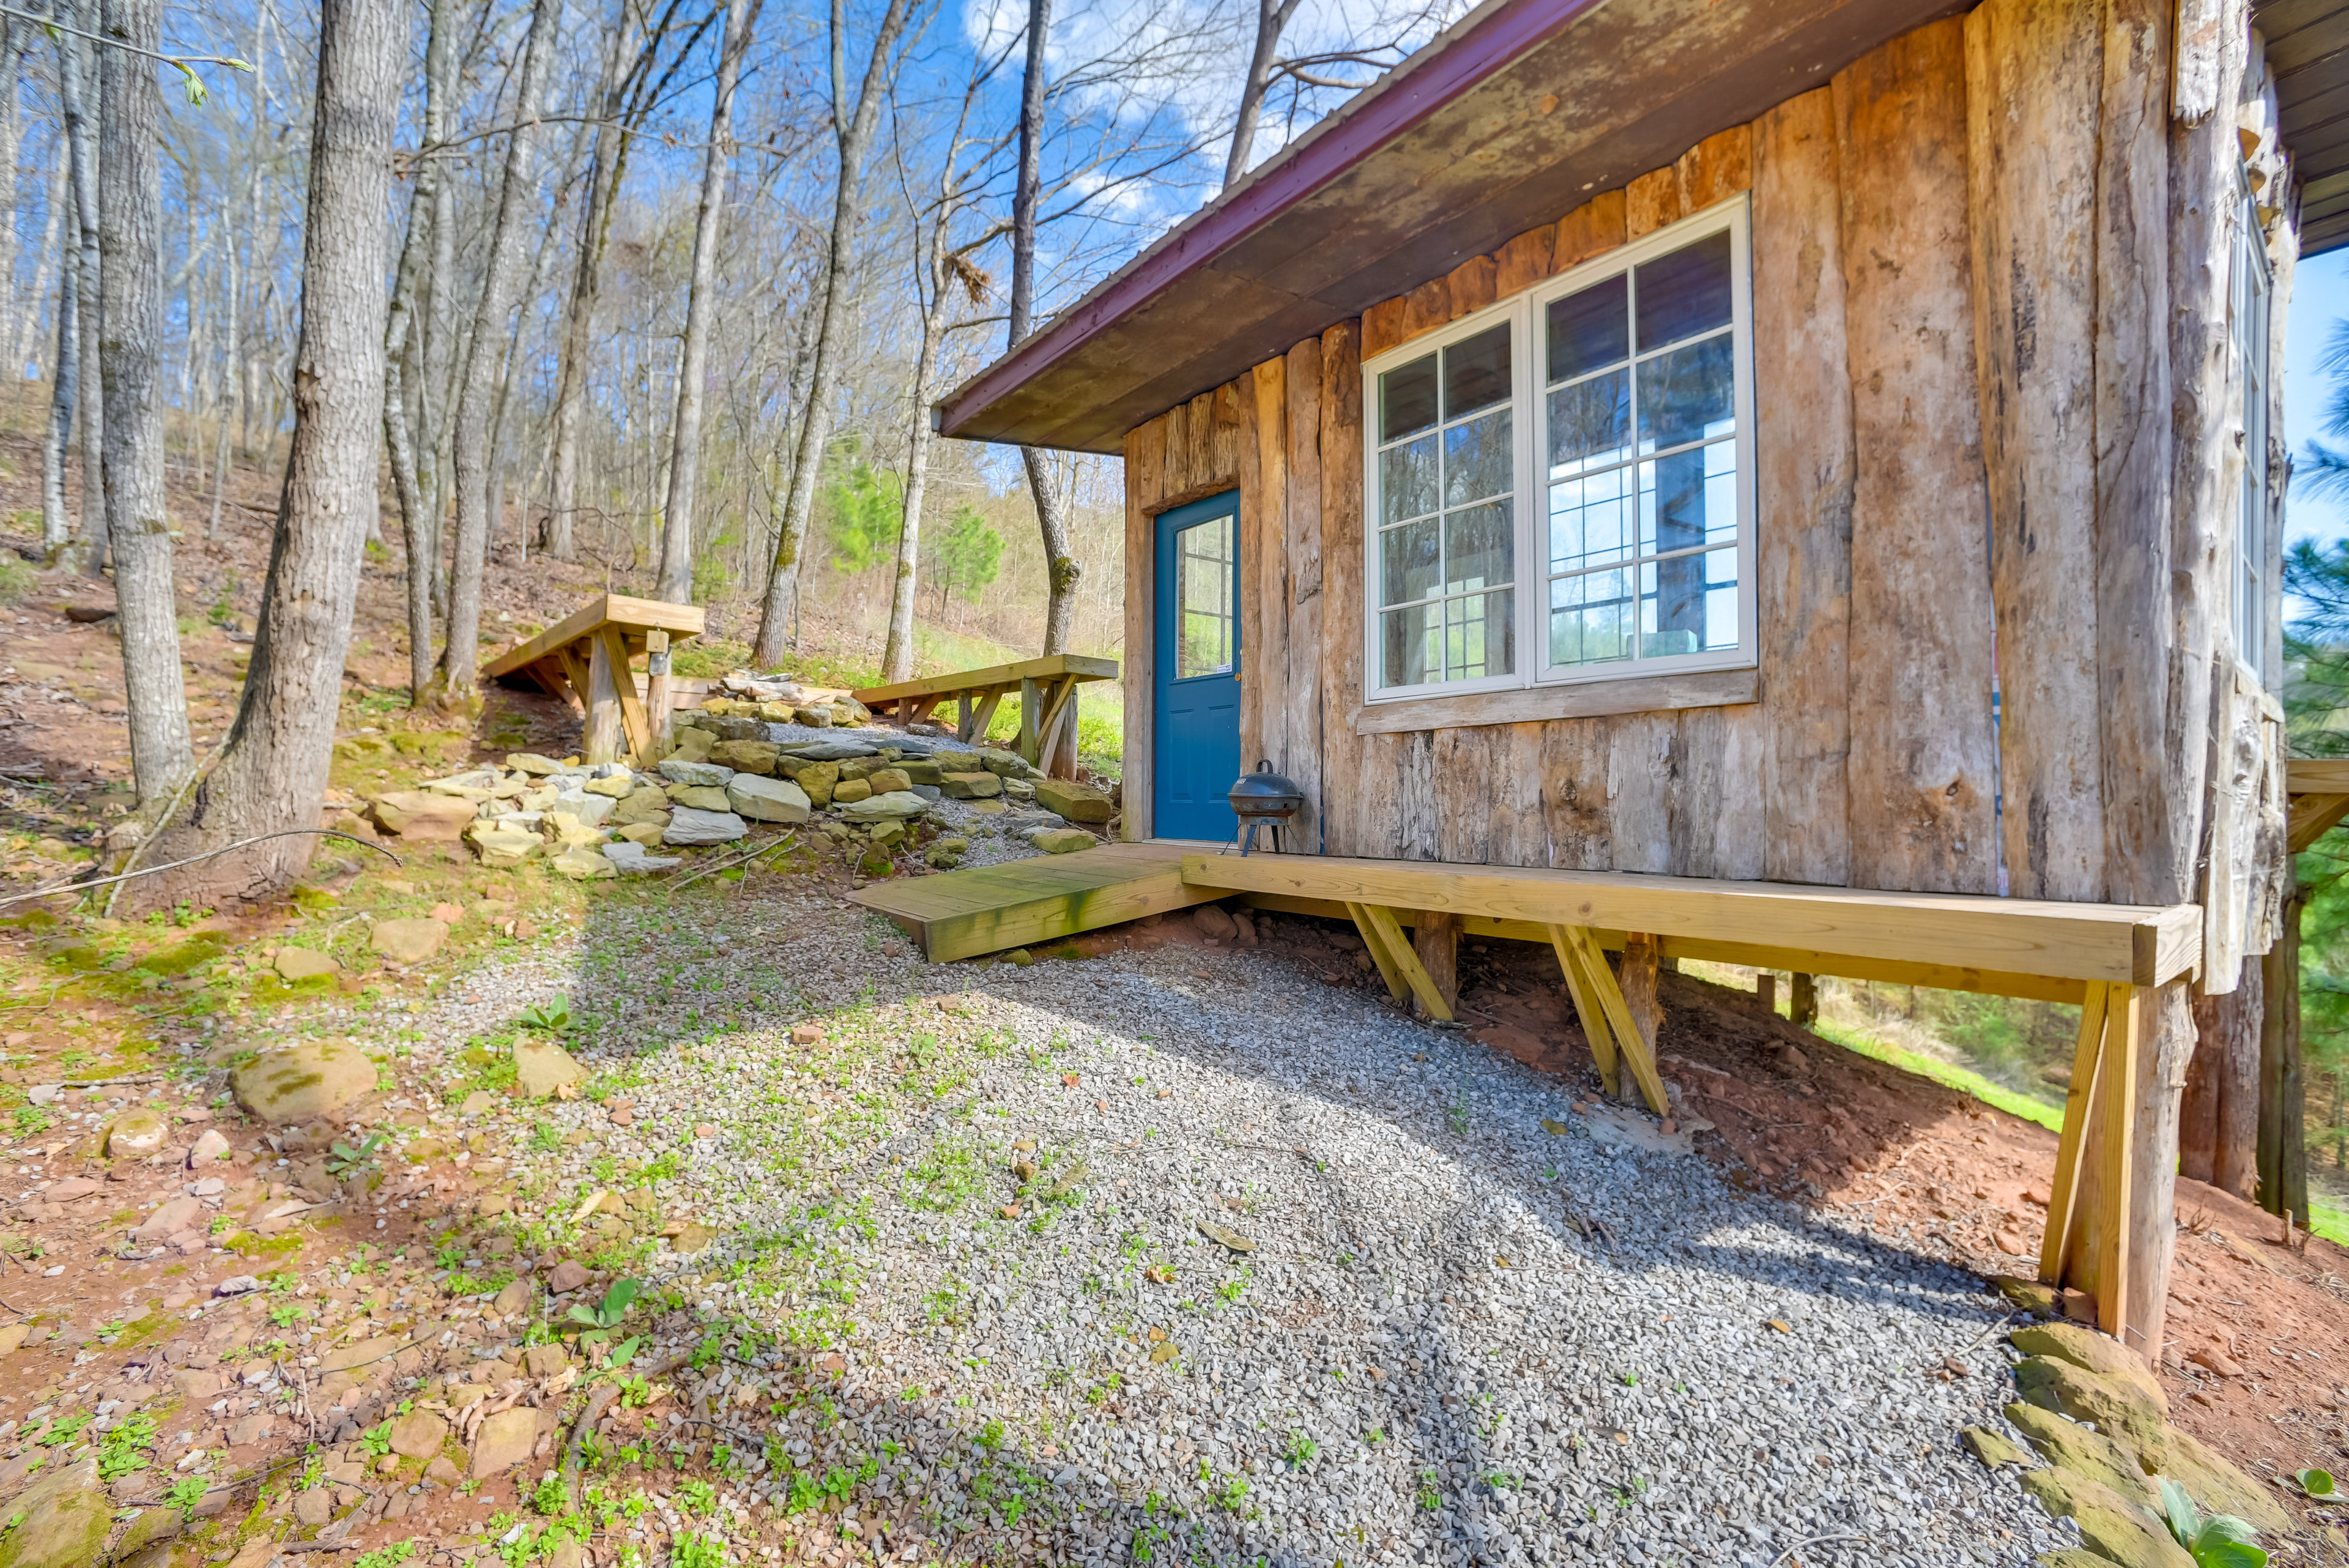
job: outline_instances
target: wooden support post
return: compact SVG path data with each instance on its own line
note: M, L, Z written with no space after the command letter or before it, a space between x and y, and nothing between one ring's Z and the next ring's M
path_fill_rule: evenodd
M1019 682L1019 724L1016 744L1017 753L1032 767L1040 766L1041 737L1040 724L1041 690L1035 679L1023 677Z
M1662 1012L1659 992L1660 948L1655 936L1646 933L1628 933L1619 962L1619 989L1626 1005L1628 1017L1649 1060L1652 1061ZM1621 1042L1629 1049L1631 1042Z
M2085 995L2051 1189L2040 1261L2040 1280L2060 1285L2072 1245L2071 1234L2079 1187L2078 1179L2110 998L2108 987L2091 983Z
M1619 1055L1603 1006L1584 964L1574 929L1552 925L1547 928L1574 1007L1605 1090L1610 1096L1619 1094Z
M1371 940L1371 932L1375 931L1396 971L1428 1016L1441 1022L1452 1022L1454 1016L1449 1004L1420 961L1412 943L1404 938L1393 911L1380 905L1350 905L1350 912L1359 909L1358 922L1364 929L1366 941Z
M1361 904L1348 903L1346 907L1379 973L1384 981L1392 1000L1399 1003L1406 1000L1407 989L1402 971L1386 948L1384 936Z
M991 726L993 717L1005 692L1003 687L987 691L981 697L975 713L968 719L968 729L962 738L966 741L977 744L984 743L985 738Z
M1764 1010L1775 1013L1776 1007L1776 972L1770 970L1757 972L1756 982L1756 995L1761 1005Z
M1814 974L1797 971L1792 974L1790 1013L1791 1021L1800 1027L1810 1028L1816 1023L1817 1015L1816 980Z
M1660 1116L1667 1113L1670 1104L1655 1064L1652 1034L1645 1033L1636 1019L1625 992L1588 928L1568 928L1568 938L1579 958L1586 983L1613 1034L1616 1048L1650 1109Z
M1040 756L1035 765L1049 776L1071 778L1075 777L1076 721L1078 682L1073 676L1063 676L1054 685L1046 704L1040 725Z
M2097 1163L2100 1202L2094 1212L2097 1226L2094 1255L2098 1324L2106 1334L2127 1344L2134 1189L2133 1175L2138 1057L2144 1040L2147 994L2144 988L2129 987L2124 996L2116 987L2108 1013L2106 1047L2101 1054L2095 1110L2101 1141ZM2158 1345L2149 1346L2148 1361L2158 1365Z
M636 691L624 635L618 628L607 625L597 631L597 645L607 659L629 750L638 766L649 767L652 763L652 732L648 716Z
M957 722L957 738L967 742L971 739L975 694L968 690L957 694L958 715Z
M653 628L647 631L647 681L645 706L652 749L644 759L647 766L657 764L672 748L674 691L670 669L669 634L664 629Z
M1429 974L1431 981L1445 1003L1447 1018L1457 1005L1458 991L1457 945L1459 928L1458 917L1445 912L1422 911L1414 924L1413 945L1421 965Z
M615 680L622 677L615 672L606 645L601 638L590 639L586 663L586 720L581 752L583 761L590 765L618 761L622 742L622 710Z

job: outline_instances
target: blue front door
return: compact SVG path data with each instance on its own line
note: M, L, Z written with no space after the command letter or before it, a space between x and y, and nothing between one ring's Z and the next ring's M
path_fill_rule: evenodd
M1236 490L1170 510L1156 518L1155 610L1156 717L1154 726L1154 834L1160 837L1228 841L1235 836L1237 822L1226 797L1239 773L1239 656L1237 553L1238 498Z

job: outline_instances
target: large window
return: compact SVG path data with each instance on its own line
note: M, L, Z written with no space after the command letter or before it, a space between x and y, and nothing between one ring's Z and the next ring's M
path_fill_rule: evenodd
M2271 276L2255 202L2246 193L2241 205L2235 246L2230 306L2231 358L2242 398L2242 472L2238 495L2232 586L2232 628L2238 658L2266 682L2268 556L2271 535L2267 481Z
M1374 701L1753 663L1750 351L1743 202L1676 226L1365 365L1370 504L1370 697Z

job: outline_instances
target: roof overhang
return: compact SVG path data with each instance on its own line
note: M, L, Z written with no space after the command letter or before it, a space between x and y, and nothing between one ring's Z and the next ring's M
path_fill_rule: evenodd
M2253 6L2253 21L2264 41L2267 61L2276 75L2281 141L2292 157L2292 174L2299 186L2299 246L2305 256L2349 245L2349 0L2261 0Z
M1814 87L1882 42L1965 6L1965 0L1490 0L1322 121L940 402L937 427L947 436L1115 453L1133 427L1337 324L1671 161L1697 142Z

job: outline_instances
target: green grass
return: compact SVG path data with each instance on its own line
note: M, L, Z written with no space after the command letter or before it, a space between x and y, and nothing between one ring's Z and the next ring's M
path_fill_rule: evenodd
M2312 1211L2307 1220L2307 1228L2315 1234L2338 1245L2349 1246L2349 1210L2322 1200L2312 1199Z
M1969 1095L2003 1111L2060 1133L2062 1123L2062 1109L2008 1088L1973 1071L1917 1054L1853 1030L1823 1020L1813 1026L1816 1033L1847 1049Z

